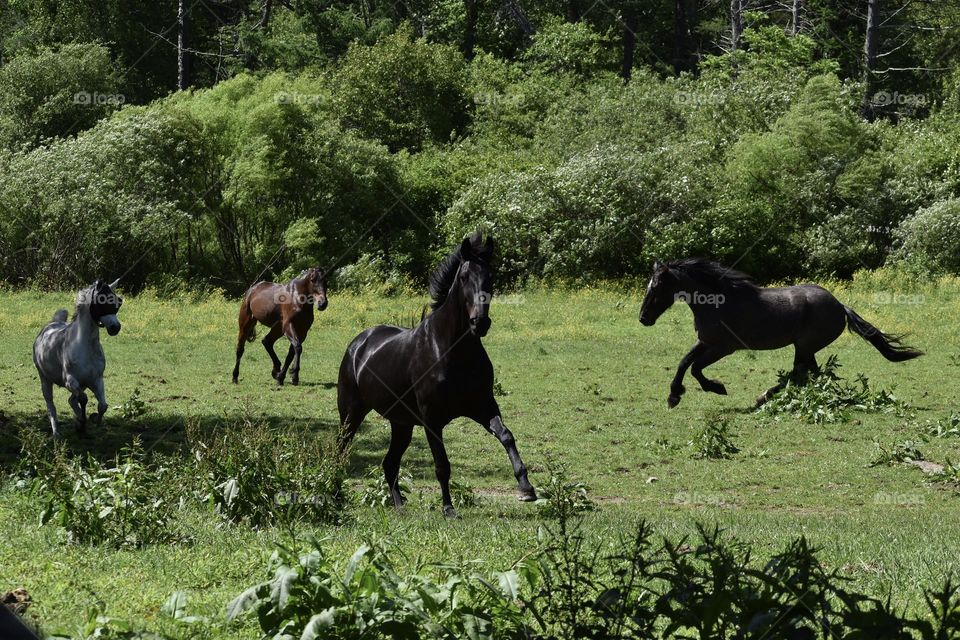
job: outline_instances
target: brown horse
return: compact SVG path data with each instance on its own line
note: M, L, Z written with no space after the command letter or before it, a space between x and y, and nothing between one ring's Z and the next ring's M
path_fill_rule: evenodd
M236 351L236 363L233 373L233 384L238 381L240 363L246 342L251 342L256 338L256 322L269 326L269 331L262 342L273 363L272 377L282 386L289 367L292 385L298 385L303 342L314 320L313 303L320 312L327 307L326 283L327 274L315 267L306 270L287 284L277 284L269 282L259 282L248 289L243 298L239 315L239 332ZM290 340L290 348L282 366L274 348L275 343L283 335Z

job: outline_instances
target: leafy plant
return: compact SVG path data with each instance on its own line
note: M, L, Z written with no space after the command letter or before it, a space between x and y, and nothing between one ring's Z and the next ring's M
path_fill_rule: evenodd
M255 528L276 524L287 525L300 521L337 523L342 521L348 500L343 459L332 444L324 445L291 430L274 429L263 423L244 417L210 433L203 432L195 425L188 425L187 435L196 465L202 496L222 518L233 523L245 522Z
M43 502L39 520L41 525L52 523L65 528L69 540L80 544L138 547L149 544L170 542L181 538L171 531L171 519L178 505L169 493L166 467L150 467L144 460L139 441L116 458L111 466L102 464L91 456L68 457L61 448L48 463L43 463L33 489Z
M908 462L924 460L924 456L917 447L917 443L910 441L900 441L896 442L889 448L885 447L878 441L874 441L875 448L875 452L869 466L893 465Z
M706 417L706 424L695 436L691 443L695 450L693 457L697 459L726 459L739 452L739 448L735 446L730 438L730 426L728 418L718 413L712 413Z
M144 401L140 394L140 390L137 386L128 399L116 407L119 417L125 420L133 420L142 416L148 411L148 406Z
M378 466L372 466L367 473L367 480L359 498L361 504L369 507L386 506L393 506L393 500L390 489L387 485L382 468ZM401 471L398 477L398 487L402 494L408 497L411 493L412 477Z
M551 460L548 466L550 476L547 484L539 489L540 498L537 502L541 515L547 518L565 521L575 515L594 510L596 506L593 500L589 496L589 487L583 482L570 479L565 465Z
M780 371L779 382L784 388L758 410L772 414L781 413L790 414L814 424L822 424L848 421L850 410L873 412L891 412L901 415L907 411L907 405L885 389L871 391L867 377L862 374L857 375L855 384L850 384L836 373L841 366L835 355L831 355L818 372L812 373L809 380L801 383L792 380L789 373Z
M265 637L313 639L356 639L374 637L411 638L527 638L521 610L515 603L519 582L517 572L509 571L485 577L453 565L418 566L401 572L394 564L391 547L383 541L361 545L346 563L340 564L329 557L320 539L309 535L303 540L307 550L300 552L285 546L278 547L270 560L268 581L249 587L227 606L227 620L234 620L251 610L255 615ZM424 575L427 569L433 569L434 576Z

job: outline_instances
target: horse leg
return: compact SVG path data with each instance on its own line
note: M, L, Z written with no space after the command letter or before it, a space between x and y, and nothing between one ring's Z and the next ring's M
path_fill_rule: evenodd
M682 396L685 392L685 388L682 383L686 371L697 357L707 349L707 345L698 341L688 353L681 359L675 376L670 387L670 394L667 401L668 408L674 408L680 401Z
M70 391L71 395L69 399L69 403L74 412L77 422L77 431L78 435L82 436L86 435L86 407L87 399L82 386L73 378L68 376L66 382L66 388Z
M445 517L453 519L459 517L452 504L449 486L451 471L449 461L442 438L442 428L436 428L425 426L426 433L435 464L436 475L441 488L443 513Z
M104 379L101 377L96 379L91 389L98 402L97 414L91 417L95 425L100 426L102 423L104 415L108 408L107 402L105 398Z
M302 351L302 342L305 337L300 339L298 335L296 342L292 342L291 345L294 349L294 358L293 363L290 369L290 383L295 386L299 384L299 376Z
M809 380L810 373L818 371L818 366L814 354L807 355L795 350L794 365L789 377L789 381L799 385L806 384ZM770 400L786 386L786 381L782 381L768 389L756 399L755 408L758 408Z
M48 415L52 430L52 437L55 439L59 438L57 414L56 408L53 399L53 384L41 376L41 386L42 394L46 404Z
M271 376L276 380L281 368L281 363L274 349L274 345L282 334L282 329L279 324L274 324L270 329L266 336L261 341L271 360L273 367Z
M514 437L511 431L504 425L499 408L495 400L491 399L489 403L489 409L472 418L498 439L506 451L512 465L519 489L519 499L524 502L537 500L536 491L529 481L526 468L518 451Z
M718 381L712 380L703 375L703 369L716 362L732 352L730 349L717 346L710 346L694 359L691 370L692 374L698 381L703 390L721 395L726 395L727 393L724 385Z
M412 437L413 425L408 425L392 422L391 441L387 452L382 463L386 483L393 499L395 508L401 511L406 500L400 491L398 481L400 466L402 457L409 445Z
M276 379L278 386L282 386L289 367L295 355L296 350L296 346L292 341L291 343L288 352L280 372L277 374Z

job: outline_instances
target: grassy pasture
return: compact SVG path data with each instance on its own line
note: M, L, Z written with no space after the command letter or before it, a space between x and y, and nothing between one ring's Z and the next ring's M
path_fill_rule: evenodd
M571 475L587 482L600 507L586 518L589 533L612 547L642 518L673 539L692 533L696 522L718 523L736 538L755 544L757 557L768 556L802 533L821 549L821 559L873 595L889 593L900 607L919 608L922 591L957 566L960 548L960 494L925 481L921 470L905 465L868 467L878 441L918 440L924 421L942 419L955 411L960 370L960 282L951 280L920 286L880 274L850 283L829 284L839 298L885 332L910 332L910 341L928 354L907 364L887 363L866 341L847 333L820 355L837 354L847 379L864 372L874 388L888 388L911 406L908 415L854 413L848 422L816 426L792 417L752 413L752 402L793 359L790 351L734 354L707 370L726 384L730 396L706 395L689 376L686 395L677 409L666 409L667 388L679 359L694 342L691 314L679 304L648 329L636 322L641 292L618 288L538 289L498 297L492 310L493 327L485 342L496 367L500 405L537 487L545 480L548 459L567 463ZM128 298L121 313L123 331L115 339L102 335L108 359L106 386L111 409L104 428L83 442L74 437L65 391L55 396L70 448L108 458L136 436L155 451L178 453L187 419L211 424L241 411L306 430L320 438L332 438L337 426L335 378L344 347L362 328L382 322L407 323L418 317L426 298L333 294L305 344L300 387L277 388L269 376L269 360L258 341L248 346L238 386L230 385L238 302L230 300L161 300L149 295ZM61 530L37 526L37 504L8 482L0 492L0 591L23 585L33 596L32 614L51 628L72 629L90 606L100 601L118 618L153 620L164 598L177 588L189 592L191 613L219 616L228 600L261 577L266 556L286 532L219 526L215 516L196 506L179 514L192 543L121 551L66 545ZM413 476L414 493L405 515L355 505L349 524L317 530L345 555L369 536L391 535L409 561L478 560L491 568L506 568L537 546L537 507L514 501L515 483L503 448L477 424L458 420L444 431L455 479L472 485L482 494L479 506L461 510L462 520L445 521L439 513L439 494L425 437L418 431L404 459L404 472ZM16 427L49 430L30 353L33 338L56 308L70 305L73 294L3 293L0 308L0 461L11 471L17 455ZM740 452L728 460L694 460L689 443L714 409L729 417ZM390 433L384 420L371 416L356 438L349 471L359 486L386 450ZM960 438L936 438L919 445L928 460L960 459ZM137 390L150 409L142 418L122 420L115 409ZM252 625L231 632L248 638L258 635Z

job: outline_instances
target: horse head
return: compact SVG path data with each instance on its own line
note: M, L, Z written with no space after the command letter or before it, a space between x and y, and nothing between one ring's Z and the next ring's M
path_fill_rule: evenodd
M316 310L321 311L326 309L328 305L327 292L327 280L328 274L322 270L316 267L312 267L303 272L302 279L306 285L306 294L312 301L316 303Z
M461 300L465 307L469 321L469 329L472 334L481 337L485 336L490 328L489 306L492 300L492 271L491 262L494 251L493 238L489 237L482 243L478 232L471 237L464 238L460 248L461 263L457 275Z
M113 289L118 284L119 279L109 284L97 279L89 288L81 292L78 301L78 308L82 305L88 308L91 317L97 325L106 329L109 335L114 336L120 332L121 328L117 315L124 301Z
M653 267L653 272L647 287L646 293L640 309L639 320L644 326L653 326L656 321L675 301L675 291L679 281L677 275L673 273L668 265L655 261Z

